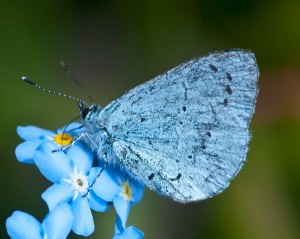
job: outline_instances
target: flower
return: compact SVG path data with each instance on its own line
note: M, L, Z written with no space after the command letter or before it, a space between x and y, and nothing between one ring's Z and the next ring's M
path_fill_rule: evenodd
M131 205L135 205L142 199L144 186L137 181L126 176L125 173L116 168L108 167L104 169L101 175L96 181L93 187L95 194L107 201L112 201L118 216L120 219L123 230L126 228L126 223L130 210Z
M17 132L20 137L26 141L18 145L15 151L16 156L19 161L24 163L33 164L34 162L33 155L34 151L38 146L44 142L51 142L59 148L69 145L72 141L73 137L77 134L83 132L84 128L78 123L73 122L66 127L59 129L55 132L48 130L43 129L35 126L17 126Z
M118 216L117 215L115 226L115 234L113 238L114 239L139 239L144 237L144 233L139 230L133 226L128 226L130 227L125 228L120 217Z
M61 203L51 212L47 214L45 218L42 223L29 214L21 211L15 211L6 221L6 226L8 234L12 239L61 239L66 238L71 230L73 223L73 214L70 205L66 203Z
M116 167L112 167L102 160L96 158L91 149L86 146L83 142L74 141L75 136L85 131L79 124L73 123L68 126L68 132L64 129L58 129L56 133L51 131L39 128L35 126L17 127L17 133L26 141L17 146L16 151L17 159L22 162L36 165L40 171L47 179L54 183L42 195L43 200L47 203L49 212L42 224L32 216L24 212L18 211L14 212L10 218L8 218L6 223L8 234L14 239L20 238L47 239L66 238L70 230L79 235L88 236L93 233L95 227L91 209L100 212L104 212L108 210L110 202L114 205L117 215L114 239L141 238L145 235L133 226L126 227L126 223L128 218L131 206L136 204L142 199L143 193L143 186L135 180L130 178L127 174ZM57 150L63 148L65 150ZM99 166L92 166L96 164Z
M95 174L100 171L99 167L93 168L91 175L90 172L94 159L94 154L87 148L82 145L81 147L70 147L66 153L61 151L57 152L53 152L56 148L56 146L49 142L44 142L34 151L34 159L35 163L43 175L54 184L47 189L42 195L42 197L47 204L50 212L60 203L65 202L70 202L70 203L74 217L74 223L72 229L76 234L87 236L91 234L94 230L94 223L91 211L91 208L97 211L106 211L108 208L108 203L93 193L89 186L91 181L95 180Z
M118 233L114 235L113 239L140 239L144 237L144 233L139 230L133 226L130 226L128 227L121 232Z

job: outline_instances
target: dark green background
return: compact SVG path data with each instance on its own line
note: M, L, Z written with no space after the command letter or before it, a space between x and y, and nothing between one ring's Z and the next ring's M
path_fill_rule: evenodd
M20 76L25 75L44 86L87 99L85 93L64 75L58 62L63 59L76 77L89 90L97 103L105 105L125 91L189 59L212 51L229 48L246 48L255 52L261 73L257 110L251 125L253 135L246 165L226 191L212 199L189 205L181 205L147 190L141 203L132 209L128 225L134 225L144 232L147 238L239 238L248 239L273 238L299 238L300 230L300 87L300 1L291 1L209 0L109 1L54 1L0 1L0 93L1 121L0 150L0 199L0 238L6 238L5 219L16 209L34 214L41 222L48 209L39 195L51 184L45 180L34 166L19 163L15 158L14 149L21 142L16 133L16 125L35 125L50 129L57 129L79 114L75 103L66 99L43 93L19 80ZM112 207L109 213L94 213L96 231L90 238L112 238L115 214Z

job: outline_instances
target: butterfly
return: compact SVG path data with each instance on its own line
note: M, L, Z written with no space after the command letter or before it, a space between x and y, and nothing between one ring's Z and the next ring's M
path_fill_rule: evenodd
M136 179L155 192L179 202L185 203L203 200L220 193L226 188L241 169L246 159L250 137L249 126L254 111L258 89L257 83L259 75L259 71L254 54L242 48L222 51L213 52L203 57L197 58L182 64L151 80L132 89L103 108L95 104L87 106L79 102L82 122L87 131L81 137L97 155L107 163L120 166L128 175Z
M118 166L130 176L161 195L182 203L194 202L206 199L220 193L227 188L232 180L241 169L246 159L250 137L249 125L254 112L258 89L259 69L254 55L251 51L240 49L211 52L205 56L188 61L147 82L132 89L103 108L93 103L90 105L80 99L43 88L25 77L21 79L47 92L67 97L76 101L79 105L82 123L86 131L77 136L74 141L83 140L105 163Z

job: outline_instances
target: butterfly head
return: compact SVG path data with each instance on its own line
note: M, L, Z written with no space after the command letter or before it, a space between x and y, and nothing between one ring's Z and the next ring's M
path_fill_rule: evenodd
M87 115L91 112L95 112L97 109L98 108L96 104L87 105L83 102L81 101L77 101L78 106L79 106L81 117L84 121L86 119Z

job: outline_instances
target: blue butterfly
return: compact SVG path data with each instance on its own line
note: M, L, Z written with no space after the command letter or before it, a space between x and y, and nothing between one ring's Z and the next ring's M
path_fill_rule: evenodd
M214 52L207 55L182 64L171 70L151 80L132 89L103 108L94 104L88 107L80 103L82 121L87 130L82 137L92 149L96 151L99 157L110 164L119 165L130 176L137 179L152 190L181 203L197 201L209 198L223 191L240 170L245 162L250 138L249 125L254 111L258 88L257 84L259 72L255 57L252 52L240 49L233 49L220 52Z
M203 200L222 192L241 169L246 159L250 137L249 126L254 111L258 89L257 83L259 75L259 71L254 54L250 51L239 49L234 49L210 53L206 56L194 59L182 64L151 80L132 89L103 108L95 104L89 105L83 101L71 96L65 96L76 101L79 105L81 113L82 123L87 131L79 135L76 139L83 139L91 149L97 152L98 157L106 163L119 166L130 176L136 179L154 191L181 203L185 203ZM23 80L41 89L46 90L23 76ZM63 94L48 90L48 92L60 95Z

